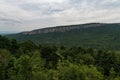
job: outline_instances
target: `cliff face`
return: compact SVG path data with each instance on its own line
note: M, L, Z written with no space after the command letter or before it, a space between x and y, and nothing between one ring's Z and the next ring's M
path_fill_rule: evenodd
M64 26L54 27L50 28L46 28L34 30L32 31L22 32L22 34L28 35L39 34L44 33L57 32L64 32L69 31L74 29L83 28L96 27L98 27L103 25L105 24L96 23L92 23L90 24L76 25Z

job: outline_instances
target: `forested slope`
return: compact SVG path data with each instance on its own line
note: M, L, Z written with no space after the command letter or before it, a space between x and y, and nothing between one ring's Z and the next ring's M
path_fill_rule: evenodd
M75 28L75 26L80 27L75 29L74 29L61 32L57 31L57 32L39 33L33 34L25 34L21 33L12 35L8 35L7 37L12 38L14 38L18 40L19 41L31 40L36 43L39 44L45 44L49 45L53 44L59 46L63 45L64 46L74 46L89 47L101 49L101 48L104 49L102 48L108 49L119 50L120 48L120 24L98 24L100 25L95 27L95 26L96 25L92 26L94 24L87 24L87 26L89 25L90 27L85 27L85 25L74 25ZM68 25L67 27L69 27Z
M62 46L61 47L55 46L49 46L37 45L31 41L27 41L20 43L13 39L9 39L5 37L1 36L0 37L0 80L120 80L120 57L119 53L115 51L115 52L108 50L97 50L90 48L72 47L70 48Z

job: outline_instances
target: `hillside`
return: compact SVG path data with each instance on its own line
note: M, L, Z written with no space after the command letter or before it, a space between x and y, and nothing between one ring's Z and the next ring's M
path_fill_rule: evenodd
M109 49L113 49L117 50L120 49L120 24L107 24L93 23L89 23L91 24L74 25L65 26L61 26L49 28L39 29L31 31L24 32L18 33L20 34L7 35L7 37L12 38L14 38L18 40L18 41L31 40L38 44L42 44L49 45L47 44L51 45L52 44L62 46L60 45L69 46L76 46L89 47L102 49L101 48Z
M0 36L0 80L120 80L120 51L119 53L115 51L107 50L98 50L89 48L75 47L67 47L51 46L45 45L47 46L42 45L40 46L31 41L25 41L21 43L18 42L14 39L9 39L3 36Z
M36 34L46 33L57 32L65 32L70 31L74 29L88 28L91 27L98 27L106 24L94 23L90 23L90 24L76 25L62 26L53 27L40 29L33 30L31 31L21 32L21 34L31 35Z

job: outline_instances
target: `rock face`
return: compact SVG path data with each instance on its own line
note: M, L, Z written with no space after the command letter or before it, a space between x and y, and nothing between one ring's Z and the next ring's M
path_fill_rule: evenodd
M98 27L103 25L105 24L95 23L91 23L89 24L75 25L65 26L61 26L48 28L39 29L25 32L22 32L22 34L28 35L39 34L44 33L57 32L64 32L69 31L74 29L83 28L96 27Z

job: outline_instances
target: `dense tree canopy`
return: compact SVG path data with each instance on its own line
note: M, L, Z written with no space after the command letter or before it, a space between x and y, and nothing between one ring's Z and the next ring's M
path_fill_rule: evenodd
M0 80L120 80L120 57L118 53L118 52L106 50L98 50L90 48L73 47L69 48L62 46L61 47L45 45L37 45L35 44L31 41L27 41L20 43L13 39L11 40L5 37L1 36L0 37Z

